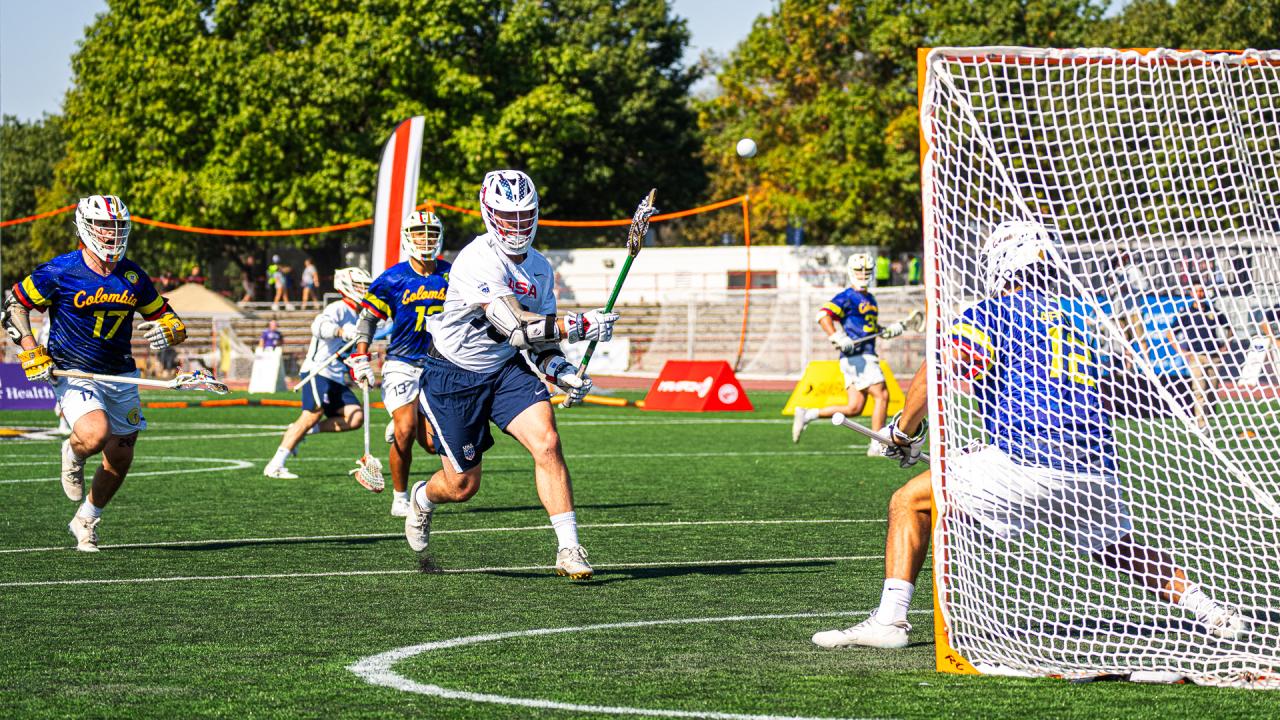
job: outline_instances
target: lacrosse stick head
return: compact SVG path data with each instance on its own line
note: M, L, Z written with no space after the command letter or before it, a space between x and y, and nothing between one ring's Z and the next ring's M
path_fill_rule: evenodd
M924 331L926 320L925 314L921 310L917 309L906 319L905 327L912 331L917 332Z
M206 391L221 395L226 395L230 391L226 384L219 381L209 372L202 370L196 370L191 372L177 374L172 383L173 387L177 389Z
M381 493L385 487L385 481L380 460L367 454L357 460L357 467L349 472L361 486L374 493Z
M653 188L637 207L628 232L627 247L628 253L632 258L637 255L648 230L650 217L655 213L654 200L657 188Z

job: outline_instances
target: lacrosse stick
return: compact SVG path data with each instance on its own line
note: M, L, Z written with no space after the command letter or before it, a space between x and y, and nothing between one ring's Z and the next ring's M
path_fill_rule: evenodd
M832 424L836 426L843 426L853 430L888 447L895 445L892 439L888 437L863 426L850 420L844 414L837 413L831 417ZM930 461L929 455L921 451L920 459L927 463Z
M632 264L639 252L644 238L647 233L650 217L657 211L653 204L656 191L654 187L637 207L629 227L626 246L628 254L620 270L604 309L605 314L611 312ZM583 378L586 374L587 367L598 343L598 340L592 340L587 347L578 371L578 379ZM567 397L560 407L569 408L575 404L571 398Z
M336 358L355 344L358 339L352 338L337 350L320 363L305 377L300 380L292 389L293 392L298 391L315 377Z
M349 472L364 487L374 493L381 493L385 487L385 481L380 460L370 455L370 435L369 426L371 421L370 412L369 391L368 387L362 387L364 416L363 426L364 454L357 462L357 467Z
M229 388L206 371L200 370L180 374L168 381L153 379L90 373L79 371L54 369L53 375L63 377L167 389L184 390L198 390L207 391L222 395L229 393Z
M910 330L914 332L918 332L924 329L925 321L925 316L923 312L917 309L910 314L907 318L894 324L901 324L903 330ZM853 345L855 346L878 339L892 339L888 337L884 337L879 333L875 333L864 337L853 340ZM885 330L891 328L893 324L886 326ZM898 337L896 334L891 337Z

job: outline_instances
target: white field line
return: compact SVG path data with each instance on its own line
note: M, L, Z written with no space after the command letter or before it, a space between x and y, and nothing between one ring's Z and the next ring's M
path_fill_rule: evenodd
M308 578L396 575L421 573L416 569L386 569L387 570L340 571L311 573L242 574L236 575L183 576L167 576L140 578L80 579L41 581L0 582L0 588L81 585L129 584L204 581ZM858 556L836 556L715 560L609 563L595 565L595 569L612 569L721 566L728 565L771 565L810 562L831 562L881 560L883 555L862 555ZM526 566L458 568L440 570L444 574L462 574L554 570L554 565L531 565Z
M884 519L797 519L666 521L619 523L580 524L578 528L589 529L645 528L757 525L798 525L884 523ZM371 534L350 534L192 540L102 545L99 549L136 549L193 546L212 544L251 544L269 542L297 542L323 540L368 539L386 539L403 537L403 533L375 533ZM544 531L552 529L550 525L435 530L432 535L507 532ZM0 549L0 554L30 553L74 550L73 546L64 546Z
M139 443L148 443L158 441L174 441L178 440L190 442L206 440L279 436L282 431L218 434L152 435L146 432L141 433L139 437ZM4 445L32 445L48 443L60 443L66 438L58 437L45 440L3 440Z
M792 716L739 714L714 711L693 711L576 704L532 698L523 698L456 690L420 683L401 676L392 669L396 663L424 653L442 651L460 647L517 638L537 637L607 630L679 625L825 618L864 615L866 611L839 611L833 612L730 616L635 621L555 628L541 628L463 637L399 648L362 659L348 666L348 670L371 684L446 699L532 708L540 710L558 710L599 714L681 718L707 718L713 720L838 720L834 718L812 718ZM909 610L913 614L932 614L932 610Z
M130 472L128 477L132 478L148 476L158 476L230 471L247 469L253 467L254 463L248 461L223 458L210 458L188 457L183 461L198 462L223 463L221 467L189 469L191 468L180 468L165 470ZM40 477L38 478L12 479L0 480L0 484L38 483L59 481L58 477Z
M582 459L617 459L707 457L755 457L832 455L832 448L824 450L745 451L710 451L664 452L614 453L574 453L566 450L565 456L567 460ZM351 457L299 457L288 459L288 463L301 462L319 462L352 461ZM529 453L521 454L485 454L485 460L530 460ZM867 444L856 444L848 447L856 448L860 447L865 450Z

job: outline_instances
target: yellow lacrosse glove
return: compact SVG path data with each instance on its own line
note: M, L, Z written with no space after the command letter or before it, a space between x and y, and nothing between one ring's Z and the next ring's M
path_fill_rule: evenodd
M38 346L32 349L20 351L17 355L29 381L53 383L52 373L54 369L53 361L43 346Z
M172 313L166 313L157 320L141 323L138 328L144 331L144 339L148 341L152 349L160 349L179 344L187 339L186 327L182 320Z

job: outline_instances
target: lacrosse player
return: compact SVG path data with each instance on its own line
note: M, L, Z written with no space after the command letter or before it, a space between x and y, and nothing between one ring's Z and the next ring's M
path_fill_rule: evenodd
M281 479L297 479L297 475L286 468L286 461L306 434L313 432L343 432L361 429L364 420L363 407L347 383L348 371L339 352L348 342L356 338L356 325L362 300L368 289L371 279L368 272L358 267L337 269L334 276L334 286L343 298L328 304L312 323L312 340L300 371L305 375L315 371L309 382L302 385L302 413L286 430L278 449L263 471L264 476Z
M420 378L432 338L426 327L427 318L443 310L451 264L436 257L443 245L443 224L433 212L413 211L403 220L401 236L401 253L409 259L387 269L374 280L362 301L363 308L357 326L355 351L349 360L355 380L365 387L373 385L373 371L369 362L369 348L378 320L394 320L382 373L382 400L392 419L387 434L391 439L390 464L394 493L391 515L405 518L409 511L408 482L414 441L431 453L435 452L429 424L420 418L419 401Z
M883 427L887 411L888 396L885 379L875 352L875 339L856 341L879 336L887 339L903 332L900 322L895 328L881 328L878 323L878 307L875 297L868 289L875 258L866 253L854 253L847 261L847 275L850 286L836 295L820 309L816 319L831 343L840 354L840 366L847 392L847 404L817 408L795 407L792 431L793 442L798 442L802 433L809 423L819 418L828 418L838 413L852 417L862 413L869 393L875 402L870 429L877 431ZM867 451L868 457L882 455L883 446L873 439Z
M557 538L556 573L575 579L590 579L594 573L579 542L570 481L546 386L533 369L578 401L591 389L592 380L564 358L558 342L609 341L617 315L599 310L557 316L552 267L543 255L530 247L537 230L539 199L532 180L521 171L501 170L486 174L479 193L480 210L487 232L471 241L455 258L443 311L429 319L432 342L422 381L421 404L435 432L435 443L443 454L442 469L413 487L404 534L415 552L427 549L432 512L438 504L468 501L480 488L482 454L493 444L489 421L521 443L532 454L538 496L548 513Z
M131 226L129 210L117 196L95 195L79 199L74 216L80 247L43 264L13 287L5 303L4 328L22 350L18 356L29 380L53 383L58 406L73 431L62 447L62 488L71 501L84 501L68 525L80 551L98 551L98 527L103 509L121 486L132 462L138 433L146 428L137 386L54 376L54 368L133 377L139 376L131 351L134 312L147 319L139 327L152 348L161 349L184 342L187 328L158 293L147 273L132 261L124 258ZM31 333L30 312L36 308L47 312L50 327L47 346L39 344ZM89 457L102 453L87 497L84 491L84 467Z
M1056 252L1043 225L1008 221L998 226L984 245L981 259L987 298L966 311L950 331L950 375L969 383L987 434L987 443L949 456L947 498L956 511L993 536L1009 540L1040 523L1053 524L1081 554L1126 575L1161 598L1190 611L1213 637L1231 639L1243 633L1246 624L1238 609L1210 599L1164 551L1141 546L1131 537L1132 518L1114 473L1113 433L1098 390L1099 366L1091 348L1074 335L1070 320L1061 312L1050 254ZM900 649L908 644L907 611L931 536L932 477L928 470L905 483L890 499L885 574L881 603L867 620L846 629L817 632L811 641L827 649L855 645ZM903 410L888 426L894 445L885 451L905 468L917 463L926 434L924 423L930 374L923 365L911 383Z

